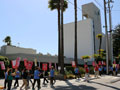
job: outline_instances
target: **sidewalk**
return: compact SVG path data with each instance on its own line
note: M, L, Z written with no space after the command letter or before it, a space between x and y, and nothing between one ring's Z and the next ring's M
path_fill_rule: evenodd
M58 80L56 80L56 82L54 86L52 88L49 83L46 85L42 85L43 81L43 79L41 79L41 90L120 90L120 81L113 83L110 82L113 81L117 79L120 79L120 77L118 77L103 75L105 76L99 77L101 78L96 79L93 77L92 76L89 83L85 82L84 83L84 78L80 79L73 79L64 81ZM0 80L0 86L3 86L4 80L2 80L4 79ZM12 89L13 90L20 90L19 86L18 88ZM18 81L20 82L20 87L22 84L22 80ZM31 87L27 90L32 90L32 87ZM13 79L13 83L12 85L14 84L14 80ZM31 84L30 82L30 86L32 86ZM37 86L36 89L34 90L37 90Z

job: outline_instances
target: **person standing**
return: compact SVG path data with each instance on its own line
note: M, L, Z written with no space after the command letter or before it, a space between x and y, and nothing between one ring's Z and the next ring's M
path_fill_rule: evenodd
M54 74L54 72L53 65L50 71L50 84L53 86Z
M76 79L78 78L79 80L79 70L77 66L74 71L75 71L75 75Z
M105 64L103 68L104 74L106 74L106 68Z
M109 68L109 74L112 74L113 76L113 69L112 64Z
M102 66L100 66L99 69L99 74L101 77L102 71Z
M4 85L4 89L6 89L6 85L8 82L7 78L9 69L9 67L8 67L6 72L5 73L5 78Z
M48 76L48 72L44 70L43 75L44 80L43 83L45 86L45 80L48 84L48 79L47 81Z
M17 74L13 73L12 74L12 69L9 69L8 72L7 81L8 79L8 89L6 90L11 90L12 83L13 77L14 76Z
M89 68L87 67L85 67L85 81L89 82Z
M35 71L34 72L34 80L32 89L34 90L34 86L37 80L37 82L38 90L40 89L40 70L39 72L40 68L36 67Z
M16 77L15 75L15 80L14 87L16 87L16 84L18 88L19 86L19 82L18 81L20 77L20 73L18 69L15 69Z
M23 69L22 73L23 83L21 87L20 86L20 90L21 90L23 86L25 86L25 90L27 90L27 84L28 86L27 78L28 74L26 69Z
M99 68L97 64L95 67L95 77L98 78L99 72Z
M31 74L30 70L26 71L28 72L28 78L27 76L28 86L29 88L29 80L33 86L33 84L31 78L32 74Z
M117 76L118 72L118 70L117 65L115 71L116 71L115 75Z
M116 73L116 67L114 65L113 70L113 74L115 77Z

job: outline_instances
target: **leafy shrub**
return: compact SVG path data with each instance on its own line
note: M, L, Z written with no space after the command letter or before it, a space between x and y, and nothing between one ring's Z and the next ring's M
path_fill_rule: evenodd
M79 70L80 74L85 74L85 69L83 67L79 67Z
M68 71L70 73L74 73L74 68L71 66L66 66L66 71Z
M65 70L65 75L69 75L74 73L70 70L69 71Z
M5 67L7 68L8 67L10 63L7 57L3 56L0 56L0 61L4 61Z
M94 67L90 67L89 69L89 73L92 74L94 74Z

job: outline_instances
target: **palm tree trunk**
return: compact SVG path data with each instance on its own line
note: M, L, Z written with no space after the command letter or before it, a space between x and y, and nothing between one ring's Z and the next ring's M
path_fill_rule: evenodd
M64 74L64 40L63 37L64 39L63 26L63 8L64 0L61 0L61 73Z
M60 40L61 36L60 38L61 33L60 30L61 32L60 27L60 5L58 8L58 65L61 66L61 62L60 59L61 61L60 56L60 42L61 44Z
M75 47L74 52L74 59L77 67L78 64L77 59L77 0L74 0L74 4L75 14L75 43L74 47L75 45L74 49Z
M102 37L100 37L100 41L99 50L99 55L100 57L100 52L102 51L100 51L102 43Z

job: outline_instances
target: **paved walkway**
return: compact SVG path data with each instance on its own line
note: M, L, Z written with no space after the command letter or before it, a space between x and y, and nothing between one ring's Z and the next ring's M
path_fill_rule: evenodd
M116 77L110 76L104 75L106 76L103 76L98 79L92 78L89 83L85 82L84 83L84 78L83 78L79 80L73 79L64 81L56 80L56 82L54 86L52 88L49 83L46 85L42 85L43 79L41 79L41 90L120 90L120 77ZM2 80L4 79L0 80L0 86L3 86L4 80ZM11 90L20 90L19 86L18 88L14 88ZM22 80L18 81L20 82L20 87L22 84ZM32 88L27 89L30 90L32 90ZM37 87L34 89L37 90ZM14 81L13 79L13 83L14 85ZM32 86L31 84L30 82L30 86ZM24 90L24 88L22 89Z

